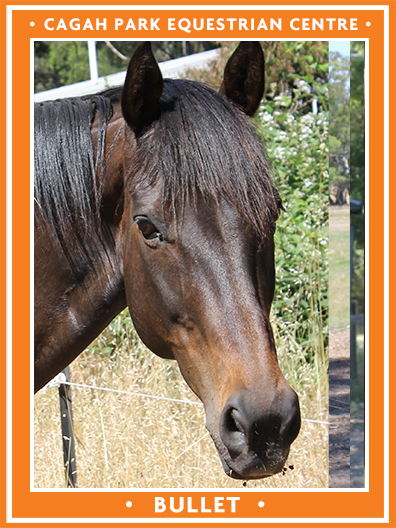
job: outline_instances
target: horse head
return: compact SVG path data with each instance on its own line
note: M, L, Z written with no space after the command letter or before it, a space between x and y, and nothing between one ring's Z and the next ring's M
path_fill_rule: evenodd
M266 477L281 471L300 428L300 415L298 397L288 384L279 368L270 320L275 281L273 236L281 202L270 178L270 170L260 141L250 120L259 106L264 91L264 58L260 44L242 42L228 61L220 94L200 84L187 81L164 81L149 44L145 43L138 48L130 62L121 99L122 112L125 120L125 153L124 157L125 207L122 224L124 281L128 305L136 329L144 343L158 356L176 359L186 381L205 406L207 427L218 450L226 473L232 477L246 479Z

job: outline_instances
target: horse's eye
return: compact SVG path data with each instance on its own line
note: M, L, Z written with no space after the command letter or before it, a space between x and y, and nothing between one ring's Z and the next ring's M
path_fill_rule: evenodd
M146 218L138 218L137 217L136 222L143 236L146 240L152 240L158 238L159 240L163 240L163 238L161 234L154 225L151 221Z

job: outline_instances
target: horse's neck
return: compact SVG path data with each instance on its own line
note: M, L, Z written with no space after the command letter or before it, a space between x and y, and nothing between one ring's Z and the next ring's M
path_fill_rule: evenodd
M95 269L88 271L82 281L77 279L72 273L63 253L45 229L35 238L35 391L39 389L83 351L90 343L126 305L122 270L116 261L101 259L101 263L95 265Z

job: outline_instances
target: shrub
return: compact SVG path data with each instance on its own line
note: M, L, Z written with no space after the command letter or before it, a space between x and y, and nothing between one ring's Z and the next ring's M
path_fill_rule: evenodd
M276 261L277 283L273 309L274 316L282 320L294 334L298 343L306 349L306 359L311 360L315 351L322 351L327 342L326 334L328 325L328 188L329 176L327 138L328 134L328 116L325 97L321 109L317 114L311 112L301 115L302 105L307 110L301 99L302 84L287 94L273 95L272 101L264 100L258 116L261 130L266 138L267 150L274 169L277 186L282 198L285 210L278 221L276 239ZM323 96L327 95L327 85L323 85Z

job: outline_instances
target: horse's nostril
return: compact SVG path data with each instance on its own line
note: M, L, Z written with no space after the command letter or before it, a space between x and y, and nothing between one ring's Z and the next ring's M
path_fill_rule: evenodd
M245 431L243 427L238 420L237 416L237 412L236 409L231 409L231 411L229 414L229 430L232 431L241 432L239 433L245 434Z
M263 478L282 471L289 452L290 445L297 435L300 427L300 415L298 397L291 388L284 384L280 387L275 386L269 398L264 394L246 390L241 390L233 394L225 404L220 420L220 437L222 442L221 453L226 473L235 478Z
M220 429L220 434L222 441L227 448L232 457L236 457L247 443L246 435L246 430L240 416L240 412L231 404L226 404L221 416Z
M286 451L297 435L300 427L300 416L298 396L290 389L267 404L257 405L257 397L246 391L241 391L231 396L225 406L221 417L220 430L221 439L233 458L237 457L248 448L249 452L264 460L272 453L279 451Z

